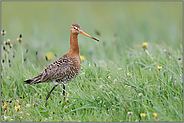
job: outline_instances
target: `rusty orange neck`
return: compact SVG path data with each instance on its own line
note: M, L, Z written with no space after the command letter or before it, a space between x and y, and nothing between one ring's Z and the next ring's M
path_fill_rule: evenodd
M78 34L72 34L71 32L70 37L70 46L69 55L74 56L79 56L79 49L78 38Z

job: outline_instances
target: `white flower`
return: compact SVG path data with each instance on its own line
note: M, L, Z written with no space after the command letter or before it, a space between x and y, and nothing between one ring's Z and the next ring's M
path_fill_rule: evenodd
M85 75L85 72L82 72L81 75Z
M127 88L131 88L131 86L127 86Z
M4 116L4 120L6 120L10 118L10 116Z
M114 79L113 83L114 81L114 83L117 82L117 79Z
M23 111L19 111L18 113L23 114Z
M31 105L30 104L26 104L26 107L31 107Z
M132 113L133 112L128 112L128 115L131 115Z
M31 115L28 113L26 113L26 115Z
M139 97L142 99L143 98L143 94L141 93L139 93Z
M102 85L100 85L99 88L102 88Z

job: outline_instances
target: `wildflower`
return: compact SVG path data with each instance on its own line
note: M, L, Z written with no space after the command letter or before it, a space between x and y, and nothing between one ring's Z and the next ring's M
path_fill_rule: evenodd
M10 119L10 121L13 121L15 119Z
M23 114L23 111L21 111L17 113L22 114Z
M128 89L132 88L130 87L132 86L127 86Z
M102 88L102 85L100 85L99 88Z
M130 77L131 76L128 72L127 75L128 76Z
M117 79L114 79L113 83L114 81L114 83L117 82Z
M145 41L142 45L143 48L147 46L149 44L146 42Z
M108 79L111 79L111 76L108 76Z
M139 97L142 99L143 98L143 94L141 93L139 93Z
M85 72L82 72L81 75L85 75Z
M26 104L26 107L31 107L31 105L30 104Z
M143 113L140 114L141 117L144 117L148 114Z
M28 113L26 113L26 115L31 115Z
M6 120L10 118L10 116L4 116L4 120Z
M5 29L4 31L3 29L1 32L2 35L5 35L6 33Z
M162 66L157 66L158 70L161 70L162 68Z
M66 98L66 101L69 102L69 100L70 99ZM69 94L67 94L67 97L69 97Z
M85 57L80 55L80 57L81 61L85 60Z
M157 118L158 116L158 114L157 113L153 113L154 117Z
M147 44L147 42L143 42L142 46L144 50L147 49L148 42Z
M15 107L17 106L13 107L16 109L17 112L20 108L20 104L19 106Z
M51 52L47 52L45 58L46 56L48 60L49 60L53 59L55 55L53 55L55 54Z
M6 104L4 104L3 108L6 109L8 105Z
M128 115L131 115L132 113L133 112L128 112Z

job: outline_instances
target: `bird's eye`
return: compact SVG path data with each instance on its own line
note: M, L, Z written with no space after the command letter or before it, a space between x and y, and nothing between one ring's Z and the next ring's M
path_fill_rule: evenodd
M77 27L74 27L74 29L77 29Z

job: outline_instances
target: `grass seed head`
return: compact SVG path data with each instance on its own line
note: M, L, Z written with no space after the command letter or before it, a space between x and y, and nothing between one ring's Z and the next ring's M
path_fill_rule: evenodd
M3 30L1 31L1 35L5 36L4 35L7 33L5 32L7 31Z

